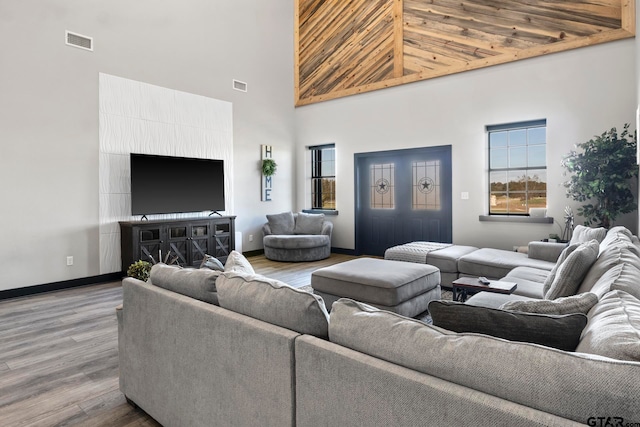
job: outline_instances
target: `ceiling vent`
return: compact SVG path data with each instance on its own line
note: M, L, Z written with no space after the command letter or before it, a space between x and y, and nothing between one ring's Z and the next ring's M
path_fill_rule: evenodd
M65 33L65 42L67 45L87 50L93 51L93 38L76 33L71 32L67 30Z
M233 89L244 92L247 92L247 83L239 81L234 79L233 82Z

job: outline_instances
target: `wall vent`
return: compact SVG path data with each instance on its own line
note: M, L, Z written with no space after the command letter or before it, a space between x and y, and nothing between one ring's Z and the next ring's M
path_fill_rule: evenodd
M67 30L65 33L65 42L67 45L87 50L93 51L93 38L76 33L71 32Z
M247 92L247 83L239 81L234 79L233 82L233 89L244 92Z

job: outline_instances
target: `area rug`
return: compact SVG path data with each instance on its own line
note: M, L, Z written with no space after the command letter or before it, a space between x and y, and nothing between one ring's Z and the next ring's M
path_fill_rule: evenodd
M424 311L426 312L421 313L414 317L416 319L429 324L432 324L432 320L430 315L428 311ZM452 292L449 290L441 290L441 300L447 300L452 301ZM313 289L310 284L299 288L300 289L309 292L313 293Z

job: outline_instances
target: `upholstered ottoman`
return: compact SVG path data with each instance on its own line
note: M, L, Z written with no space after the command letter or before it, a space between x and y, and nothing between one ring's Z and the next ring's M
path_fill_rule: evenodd
M339 298L346 297L406 316L412 317L427 310L428 303L433 299L441 299L440 278L440 272L438 268L430 265L371 258L359 258L350 261L319 269L313 272L311 278L311 284L316 294L322 296L328 309Z

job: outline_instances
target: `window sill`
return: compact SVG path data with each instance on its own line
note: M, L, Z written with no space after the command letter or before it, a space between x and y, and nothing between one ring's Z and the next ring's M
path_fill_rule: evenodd
M554 221L553 217L541 217L519 216L495 215L479 215L479 221L494 222L503 222L526 223L545 223L554 224Z
M339 211L335 210L317 209L303 209L302 211L303 213L316 214L324 214L327 216L337 216Z

